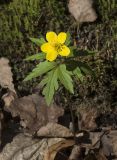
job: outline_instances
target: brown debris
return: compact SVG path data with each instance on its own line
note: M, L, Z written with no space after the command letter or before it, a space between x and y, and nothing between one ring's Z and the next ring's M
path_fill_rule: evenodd
M80 113L79 125L80 129L85 130L93 130L97 128L97 123L96 125L95 119L97 118L98 114L98 112L96 108L92 107L91 108L87 107L79 107L77 111L79 115Z

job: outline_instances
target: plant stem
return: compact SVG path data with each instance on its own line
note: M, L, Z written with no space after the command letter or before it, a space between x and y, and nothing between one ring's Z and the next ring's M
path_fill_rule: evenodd
M72 108L72 104L70 100L70 96L69 92L67 92L68 104L71 115L72 125L73 125L73 129L74 141L75 139L75 125L73 112Z

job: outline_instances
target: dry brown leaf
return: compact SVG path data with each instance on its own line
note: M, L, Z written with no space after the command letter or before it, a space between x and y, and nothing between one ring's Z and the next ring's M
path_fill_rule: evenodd
M96 132L90 133L90 138L92 142L92 145L87 146L86 149L87 151L91 150L89 149L94 150L94 153L90 155L90 154L87 156L85 160L90 160L92 155L94 157L95 157L96 160L107 160L106 156L108 156L112 155L116 157L117 157L117 130L111 130L108 132ZM100 151L96 152L95 153L95 148L97 151L97 149ZM100 145L95 145L95 144L99 144Z
M92 5L93 1L91 0L69 0L69 2L68 7L70 12L78 22L92 22L96 20L97 16L95 11L92 7Z
M31 94L33 95L26 96L21 98L17 98L13 100L15 101L11 101L11 103L8 103L10 98L10 100L13 98L9 97L11 98L8 97L12 95L3 96L5 103L6 104L4 108L5 110L11 112L12 116L14 117L19 116L21 120L20 122L21 124L24 128L28 128L28 131L33 134L34 133L40 129L41 127L45 125L49 122L56 122L58 121L58 117L63 115L64 111L63 109L54 104L49 107L47 106L45 101L44 98L36 94ZM10 106L8 105L10 104Z
M102 150L97 151L96 152L94 151L90 152L84 159L85 160L107 160L107 159Z
M12 91L15 92L13 81L12 76L11 67L9 65L9 60L5 58L0 58L0 84L2 88L7 88Z
M90 137L89 137L92 142L91 147L92 145L92 149L94 147L95 148L99 147L101 139L103 135L103 132L91 132L89 133ZM98 144L98 142L99 142L99 143Z
M101 140L103 151L106 156L109 156L110 154L116 156L117 156L117 130L112 130L114 131L109 131L111 132L107 135L104 135Z
M3 99L5 103L6 109L6 111L8 107L9 108L11 104L14 100L14 99L18 98L17 97L16 93L15 93L11 91L7 91L9 92L5 94L2 96L2 100ZM9 110L8 109L8 111L9 111Z
M75 142L73 141L75 140L65 140L65 139L57 143L50 146L46 151L44 156L44 160L54 160L56 155L58 151L64 148L68 147L73 146Z
M6 145L3 149L1 153L0 154L0 160L17 160L21 159L19 160L25 160L21 157L23 157L23 153L25 150L25 148L29 149L31 147L29 154L27 150L27 155L28 153L30 157L30 155L34 150L34 144L37 143L37 140L32 140L32 138L31 137L27 137L22 134L20 134L15 137L14 138L12 142L7 144ZM26 157L26 152L25 155Z
M2 127L3 115L3 114L0 110L0 146L1 144L1 139Z
M59 138L66 137L73 137L73 135L71 131L67 128L59 124L55 123L49 123L45 126L41 127L37 133L38 136L45 136L50 137L48 136L53 137L61 137Z
M48 138L40 139L35 139L31 137L25 136L22 134L20 134L16 136L11 143L9 143L5 146L0 154L0 160L38 160L54 160L52 159L46 159L49 157L55 157L56 153L61 149L66 147L71 146L74 144L74 141L70 140L66 140L62 138L52 138L46 139Z
M111 131L109 135L109 137L111 141L113 148L113 153L117 158L117 130L113 131Z
M68 160L81 160L80 156L81 154L81 147L76 145L74 145L74 146Z
M98 154L96 154L96 159L99 160L107 160L107 159L102 150L101 151L100 149Z

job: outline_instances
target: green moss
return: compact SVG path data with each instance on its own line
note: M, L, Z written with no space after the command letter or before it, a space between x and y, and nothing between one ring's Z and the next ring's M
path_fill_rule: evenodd
M97 2L98 6L98 10L99 14L100 15L102 20L105 21L110 21L110 19L115 19L116 17L115 18L115 13L117 13L117 1L115 0L98 0Z
M0 33L0 55L10 55L14 54L14 52L19 54L23 52L27 52L27 46L29 41L28 38L31 37L39 37L40 33L44 34L47 30L52 30L59 31L62 26L63 30L64 30L67 19L67 15L63 20L65 9L64 4L65 6L64 2L58 2L57 4L56 0L45 0L47 1L41 0L14 0L8 4L4 4L0 5ZM34 52L34 49L30 42L29 44L31 46L30 49L30 53ZM28 48L29 50L29 45Z

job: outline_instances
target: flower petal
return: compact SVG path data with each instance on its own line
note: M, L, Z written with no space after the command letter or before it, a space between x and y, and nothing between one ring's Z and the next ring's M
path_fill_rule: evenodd
M54 43L57 42L57 36L55 32L47 32L46 36L46 40L50 43Z
M45 44L41 45L41 51L47 53L47 52L51 52L53 49L53 47L49 44L51 43L43 43Z
M57 57L58 54L57 53L55 50L51 50L53 51L47 53L46 55L46 59L50 61L54 61Z
M63 45L62 48L62 50L58 53L62 56L68 56L70 54L70 50L67 46Z
M62 44L66 41L67 35L65 32L61 32L58 34L57 41L57 42Z

